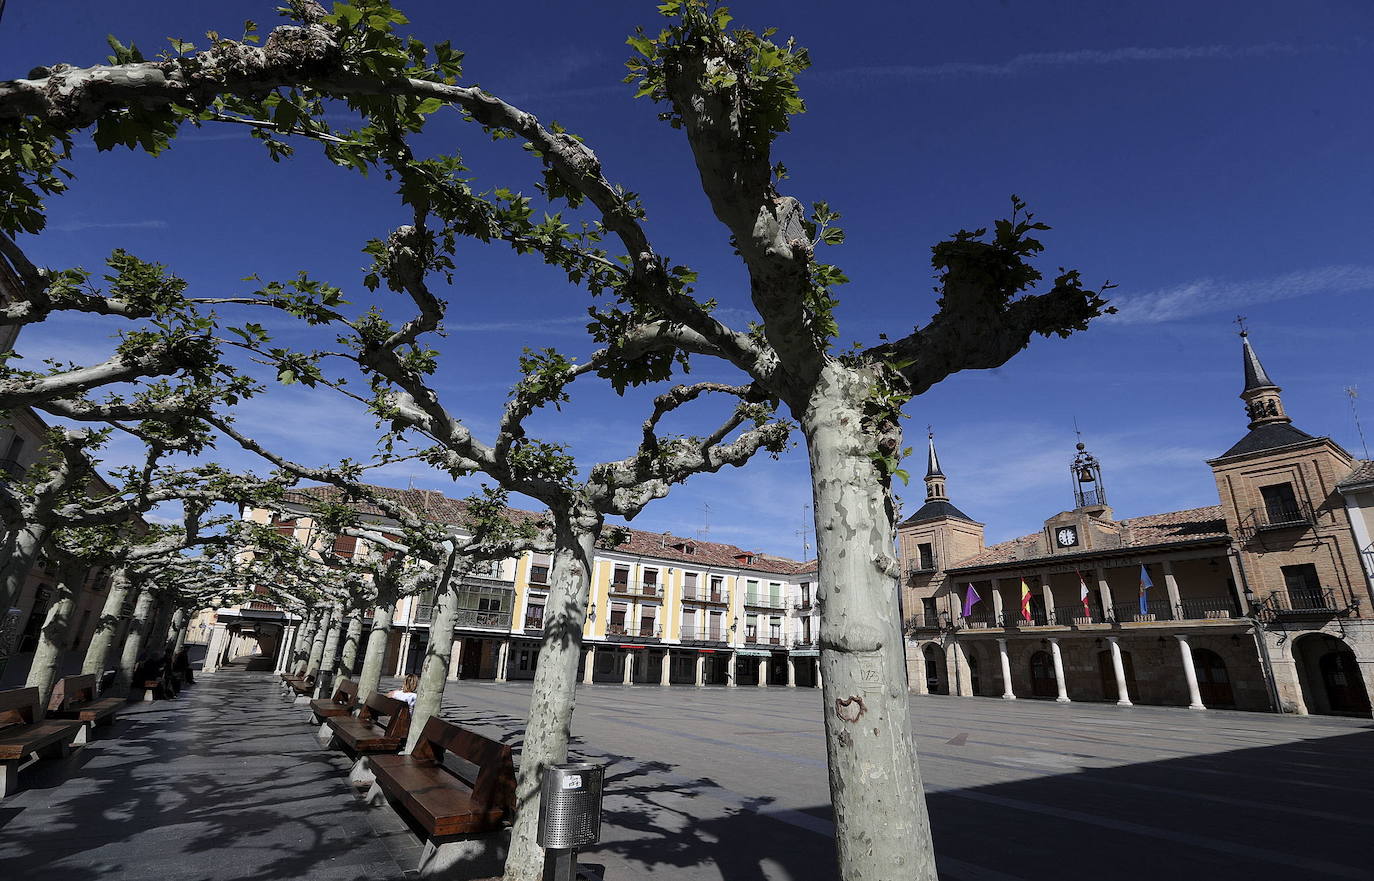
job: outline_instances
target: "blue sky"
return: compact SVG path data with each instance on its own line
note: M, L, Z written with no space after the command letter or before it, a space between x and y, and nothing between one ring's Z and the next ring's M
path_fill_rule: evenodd
M1245 433L1235 315L1247 314L1254 342L1298 426L1361 452L1344 387L1360 387L1367 422L1374 430L1374 378L1368 333L1374 313L1374 167L1367 158L1374 131L1367 97L1374 6L1352 3L888 3L735 3L737 19L796 35L815 61L801 82L809 109L774 151L792 172L786 190L806 202L823 198L843 214L848 242L828 254L854 281L841 292L841 343L903 334L933 312L928 248L947 234L1004 216L1014 192L1052 226L1042 267L1077 266L1091 283L1111 279L1121 314L1070 340L1038 340L1002 369L957 375L911 404L915 484L902 493L908 511L918 505L925 425L934 424L953 501L988 526L989 542L1024 534L1071 503L1068 475L1076 422L1103 465L1110 498L1119 517L1216 503L1216 490L1205 463ZM364 241L406 220L384 182L336 171L303 144L298 160L274 166L240 131L205 130L189 134L162 158L80 148L73 192L52 202L50 232L25 244L48 265L95 265L114 246L167 263L202 292L242 291L241 276L285 277L303 269L356 291ZM700 271L702 294L717 297L737 325L748 318L747 284L703 198L684 141L621 81L630 30L657 26L653 2L469 4L405 2L413 34L467 50L467 78L586 137L613 179L644 195L658 250ZM580 329L587 298L538 262L470 246L461 252L440 382L452 408L482 434L493 426L524 344L586 353ZM234 35L246 17L271 27L273 1L10 3L0 27L0 77L59 60L84 65L104 59L106 32L156 51L173 35L196 41L207 28ZM693 481L636 518L637 527L696 535L708 522L712 538L799 557L810 495L802 451ZM287 389L244 406L241 423L289 455L319 463L369 450L370 422L326 394ZM588 385L569 408L537 423L547 438L567 441L584 462L626 455L644 412L642 396L625 400ZM494 145L455 122L439 119L426 146L463 151L480 185L532 191L532 165L512 141ZM25 334L20 352L88 360L104 356L108 324L69 319ZM467 494L421 470L398 464L386 479ZM728 369L702 362L698 378L734 379Z

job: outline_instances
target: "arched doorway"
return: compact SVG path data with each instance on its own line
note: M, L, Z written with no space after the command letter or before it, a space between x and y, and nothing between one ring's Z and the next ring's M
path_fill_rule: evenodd
M1042 650L1032 654L1029 663L1033 697L1055 697L1057 693L1057 685L1053 669L1053 663L1049 653Z
M945 666L945 658L943 649L933 644L928 643L922 648L925 670L926 688L928 694L948 694Z
M1345 642L1327 634L1312 634L1301 637L1295 641L1293 652L1297 664L1305 702L1310 713L1359 716L1368 717L1371 713L1371 704L1355 654Z
M1222 708L1234 707L1234 696L1227 669L1223 660L1217 653L1205 648L1194 648L1192 653L1200 696L1205 706Z
M1110 650L1100 650L1097 655L1099 669L1102 687L1103 699L1114 702L1120 700L1118 693L1114 669ZM1122 663L1128 697L1133 702L1138 701L1138 690L1134 673L1132 656L1130 652L1121 650Z

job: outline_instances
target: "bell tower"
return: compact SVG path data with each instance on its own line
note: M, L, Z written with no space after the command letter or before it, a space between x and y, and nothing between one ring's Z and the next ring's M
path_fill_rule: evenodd
M924 479L926 486L926 502L948 501L945 488L945 476L941 469L933 438L933 430L928 435L928 455L927 472Z
M1076 444L1076 454L1071 466L1071 470L1076 509L1103 507L1107 504L1100 463L1086 448L1084 442L1080 441Z
M1248 339L1248 332L1242 328L1239 334L1242 340L1243 352L1244 387L1239 396L1245 403L1246 412L1250 419L1248 427L1252 430L1262 425L1278 423L1291 423L1284 410L1279 387L1269 378Z

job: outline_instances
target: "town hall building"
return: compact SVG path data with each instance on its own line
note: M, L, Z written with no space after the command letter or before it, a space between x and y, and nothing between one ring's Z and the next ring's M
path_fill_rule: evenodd
M1151 704L1369 716L1374 682L1374 462L1357 460L1329 437L1312 436L1292 425L1277 387L1242 332L1243 390L1249 432L1209 463L1217 483L1219 505L1117 520L1109 504L1101 465L1080 442L1072 462L1074 508L1049 516L1037 532L987 547L982 524L952 504L932 436L928 447L925 504L898 526L910 685L916 692L990 697Z

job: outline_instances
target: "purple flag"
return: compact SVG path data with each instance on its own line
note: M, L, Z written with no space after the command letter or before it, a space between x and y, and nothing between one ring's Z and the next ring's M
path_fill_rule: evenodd
M968 586L962 612L962 617L968 617L970 614L974 605L980 602L981 598L974 588L973 584L969 582Z

